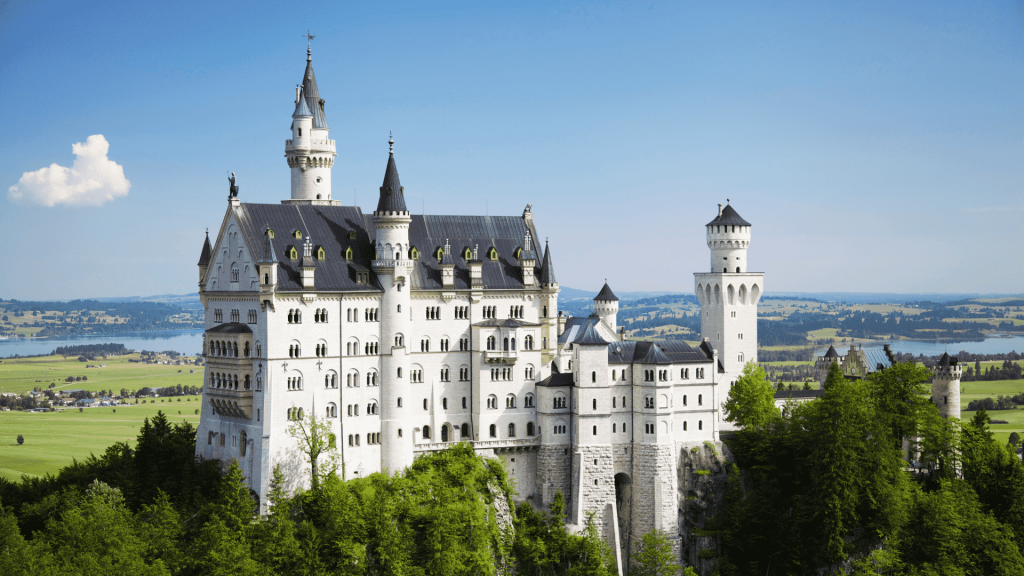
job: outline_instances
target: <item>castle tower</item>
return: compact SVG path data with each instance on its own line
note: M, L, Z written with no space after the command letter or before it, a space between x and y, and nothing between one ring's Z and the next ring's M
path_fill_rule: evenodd
M199 284L202 289L204 280L212 258L212 249L208 233L207 233L201 253L200 259L198 263L199 271Z
M824 356L817 357L815 364L815 370L820 386L823 387L832 363L838 363L842 368L843 359L831 344Z
M751 224L743 219L729 204L724 208L719 203L719 214L706 225L707 243L710 250L710 271L706 273L695 273L695 290L701 305L701 336L708 339L716 350L724 373L719 376L725 385L716 395L720 402L726 401L731 384L739 377L746 363L757 361L757 304L763 292L763 273L748 272L747 253L751 237Z
M594 312L601 318L601 322L613 333L617 333L617 314L619 306L619 300L612 291L606 281L603 287L599 293L594 299Z
M302 84L296 87L296 99L291 128L292 138L286 141L285 152L287 163L291 171L291 198L284 203L325 204L341 204L331 200L331 172L336 154L335 140L329 140L328 127L324 112L325 102L320 96L312 66L311 51L307 46L307 63Z
M932 392L932 400L937 406L942 416L947 419L952 418L960 418L960 384L962 373L962 368L956 357L951 357L945 352L933 369Z
M410 381L406 341L410 336L410 273L413 262L408 256L411 217L404 201L404 189L400 183L393 152L393 139L389 139L389 157L377 207L373 215L375 234L376 257L371 264L383 290L381 302L381 364L382 378L380 395L381 401L381 469L390 473L398 472L412 464L413 458L413 439L410 421L411 414Z
M543 354L542 359L545 364L550 363L557 348L557 340L560 334L558 311L558 301L559 285L555 276L549 244L546 240L540 269L536 281L541 289L541 310L540 319L542 326L542 340Z

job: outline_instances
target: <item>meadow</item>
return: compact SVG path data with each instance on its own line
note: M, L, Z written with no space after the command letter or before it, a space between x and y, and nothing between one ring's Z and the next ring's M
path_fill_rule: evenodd
M181 385L201 387L203 382L203 367L192 365L185 366L129 362L141 358L141 354L131 354L82 362L73 357L51 356L0 360L0 392L10 392L22 394L35 388L48 389L51 383L55 384L54 390L70 390L79 389L91 391L112 390L117 393L123 388L133 392L146 386L152 388ZM87 381L65 382L68 376L86 376ZM86 368L86 364L96 366L104 364L106 368Z
M134 443L145 418L153 418L161 409L171 423L186 421L198 427L199 417L195 412L200 408L200 397L193 396L150 400L145 405L87 408L83 410L71 409L55 412L0 412L0 476L17 481L23 474L38 476L56 472L62 467L71 463L72 459L83 460L91 454L102 454L108 446L121 441ZM17 444L17 435L23 435L25 442L21 446Z

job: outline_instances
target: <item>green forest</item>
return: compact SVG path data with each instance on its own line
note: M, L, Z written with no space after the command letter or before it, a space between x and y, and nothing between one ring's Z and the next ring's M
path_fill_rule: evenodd
M171 425L161 413L142 427L134 446L121 442L52 476L0 482L0 574L157 574L536 575L617 573L614 556L591 522L580 535L566 531L561 494L548 510L513 502L513 488L499 460L481 458L465 443L420 458L404 473L340 481L324 458L312 489L296 494L285 493L286 480L277 470L263 516L238 467L194 458L196 428L187 423ZM1024 466L1013 447L995 441L986 412L981 408L970 421L943 420L927 395L930 372L919 364L901 363L861 381L846 380L836 369L830 373L821 399L775 408L773 389L762 368L750 364L731 392L725 407L727 418L743 428L725 442L732 453L720 506L700 528L684 517L682 528L710 543L698 554L703 575L805 575L818 574L965 575L1024 574ZM674 559L667 534L646 533L628 561L630 575L697 574Z

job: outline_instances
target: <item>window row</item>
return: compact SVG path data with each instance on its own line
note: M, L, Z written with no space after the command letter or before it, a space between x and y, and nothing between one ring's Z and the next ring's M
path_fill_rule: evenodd
M209 387L217 389L222 389L239 390L240 383L238 375L234 375L219 373L211 373L210 378ZM241 385L243 390L251 390L251 381L249 375L244 375Z
M363 311L364 320L368 322L380 321L380 312L379 308L372 309L368 308ZM359 312L359 308L348 308L346 311L346 322L358 322Z
M454 319L469 319L469 306L456 306L454 309Z
M304 412L303 408L299 407L293 407L288 409L287 414L287 419L291 421L298 421L304 419Z
M534 424L531 422L527 424L526 436L531 437L540 433L539 428L535 428ZM516 438L516 426L513 422L507 425L507 438ZM489 426L489 434L490 438L497 438L497 427L494 423Z
M510 307L509 317L519 319L523 318L524 312L524 306L520 305L514 305Z
M380 433L366 433L366 443L369 445L376 445L380 444ZM360 446L360 434L351 435L351 433L348 437L348 446Z
M292 324L296 324L301 323L301 310L297 309L289 309L287 317L287 323Z
M302 390L303 386L302 377L287 377L287 389L290 391L295 391Z
M425 307L425 318L428 320L441 320L441 311L440 307L435 306Z
M517 397L513 394L508 394L505 398L505 408L517 408ZM534 394L527 393L523 399L524 408L535 407ZM487 409L498 409L498 397L495 395L489 395L487 399ZM465 399L463 399L463 406L465 409Z
M497 310L497 306L484 306L482 309L483 319L491 319L496 318Z
M324 357L328 356L327 349L327 343L316 344L316 357Z
M330 389L334 389L338 388L337 377L333 372L329 374L325 375L325 388Z
M298 358L301 356L300 351L300 346L297 344L289 345L289 358Z
M503 351L516 351L516 341L514 337L513 338L505 337L502 343ZM497 337L493 336L489 336L486 341L486 349L489 351L497 351L498 342ZM533 348L532 347L533 340L531 336L527 336L527 341L529 344L528 350Z
M328 323L328 309L317 309L314 315L314 319L315 323Z
M378 404L375 400L366 405L365 414L368 415L378 415ZM347 406L347 415L356 417L360 416L360 406L357 404L351 404Z
M208 341L208 355L218 357L230 357L239 358L239 348L237 342L232 342L213 340ZM250 355L250 343L245 341L242 352L244 357L248 358Z

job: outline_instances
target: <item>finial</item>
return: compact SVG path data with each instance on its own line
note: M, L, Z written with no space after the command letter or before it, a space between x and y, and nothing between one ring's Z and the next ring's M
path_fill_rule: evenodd
M208 230L210 229L206 228L206 235L208 238Z
M727 206L730 202L730 200L728 197L727 200Z
M394 142L393 137L393 132L389 131L389 142L388 140L389 146L389 154L393 154L393 146Z
M311 35L307 28L307 34L303 35L307 38L307 62L311 62L311 40L315 38L315 35Z

